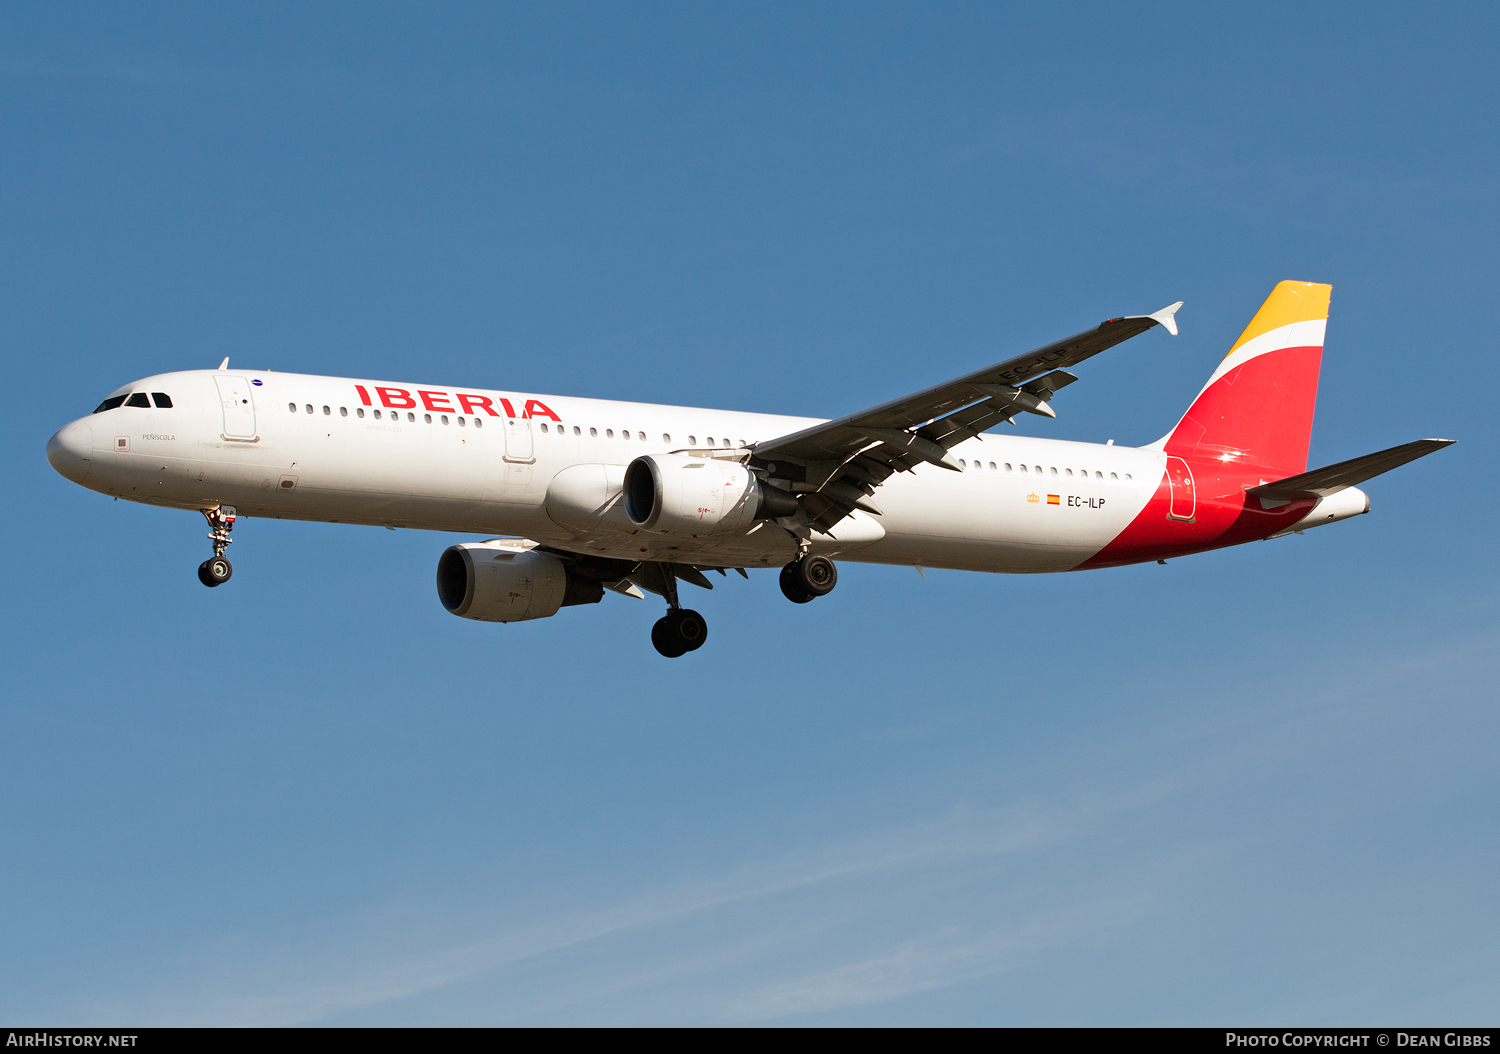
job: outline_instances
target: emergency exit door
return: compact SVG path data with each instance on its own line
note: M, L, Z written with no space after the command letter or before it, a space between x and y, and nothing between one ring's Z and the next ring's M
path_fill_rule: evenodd
M533 436L530 419L508 419L505 428L505 449L504 460L508 462L529 464L535 460L533 445Z
M1196 508L1196 499L1193 479L1190 468L1181 457L1167 457L1167 470L1170 492L1169 519L1190 522L1194 519Z

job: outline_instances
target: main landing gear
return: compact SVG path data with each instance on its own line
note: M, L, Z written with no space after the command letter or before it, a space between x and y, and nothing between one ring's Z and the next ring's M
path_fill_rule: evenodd
M834 562L826 556L816 555L804 555L795 561L785 566L780 573L780 587L785 596L794 603L805 604L832 591L837 583L837 571Z
M207 536L213 545L214 556L202 563L198 569L198 577L205 586L215 587L228 581L232 574L232 566L223 553L232 540L229 535L233 528L236 514L232 507L222 506L211 509L200 510L207 520L211 533Z
M667 614L653 625L651 636L652 642L658 652L667 658L676 658L701 647L706 640L708 631L706 621L698 612L680 607L675 576L669 567L663 567L662 579L669 608Z
M654 624L651 633L652 643L664 657L675 658L701 647L706 640L707 632L706 620L697 612L689 609L674 608Z

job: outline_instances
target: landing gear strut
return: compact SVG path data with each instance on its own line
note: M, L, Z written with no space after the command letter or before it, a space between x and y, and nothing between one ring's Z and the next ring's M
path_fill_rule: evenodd
M228 581L232 574L232 566L223 553L232 540L229 535L233 528L237 512L231 507L221 506L210 509L200 510L207 520L211 533L207 536L213 545L214 556L201 564L198 570L198 577L205 586L215 587Z
M652 642L659 653L668 658L676 658L701 647L706 640L708 630L706 621L698 612L680 607L676 585L676 579L670 567L661 566L662 581L669 606L667 614L653 625L651 636Z
M780 586L785 596L794 603L803 604L831 592L837 583L837 570L832 560L825 556L817 555L803 555L797 560L785 566L780 573Z

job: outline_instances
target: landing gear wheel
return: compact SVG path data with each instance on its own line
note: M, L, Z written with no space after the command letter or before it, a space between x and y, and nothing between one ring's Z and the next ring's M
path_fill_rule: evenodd
M832 560L824 556L805 556L782 568L780 583L784 595L795 603L804 603L831 592L837 583L837 569Z
M215 587L228 581L232 574L232 567L229 561L221 556L217 556L203 562L198 569L198 577L205 586Z
M698 612L686 609L673 609L653 625L651 636L653 645L664 657L675 658L701 647L707 638L707 623Z
M812 601L815 597L804 590L794 572L795 564L789 564L781 570L779 578L780 588L787 599L797 604L804 604Z
M795 564L797 577L804 590L815 597L826 595L835 588L837 581L837 570L833 561L825 556L806 556Z

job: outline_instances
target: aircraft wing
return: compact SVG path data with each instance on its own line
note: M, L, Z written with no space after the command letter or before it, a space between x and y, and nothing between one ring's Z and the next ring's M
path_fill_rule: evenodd
M1246 492L1253 496L1286 500L1329 496L1450 445L1456 441L1443 439L1423 439L1252 488Z
M1175 312L1183 305L1179 302L1153 314L1110 319L1091 329L931 388L798 432L755 445L751 466L789 484L794 493L800 493L809 524L824 533L857 508L880 515L871 495L890 475L925 462L959 472L959 466L948 454L948 449L1024 411L1054 417L1048 403L1056 391L1078 379L1065 369L1158 325L1176 335Z

